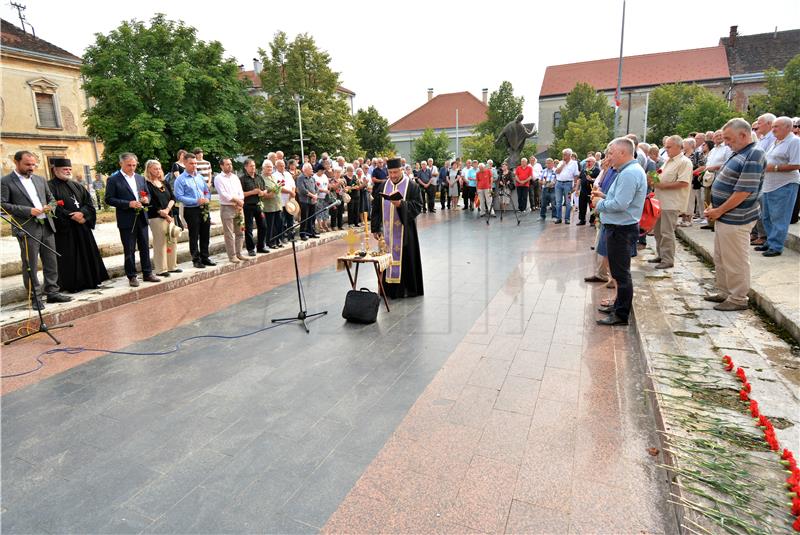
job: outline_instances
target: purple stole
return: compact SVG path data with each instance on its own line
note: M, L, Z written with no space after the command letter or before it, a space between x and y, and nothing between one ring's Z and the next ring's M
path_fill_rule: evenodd
M400 283L401 279L401 275L404 227L399 217L398 211L388 199L384 199L382 204L383 224L383 234L392 257L389 268L386 271L386 283ZM395 192L401 192L404 201L408 189L409 179L405 174L403 178L396 186L391 180L386 180L384 192L387 196Z

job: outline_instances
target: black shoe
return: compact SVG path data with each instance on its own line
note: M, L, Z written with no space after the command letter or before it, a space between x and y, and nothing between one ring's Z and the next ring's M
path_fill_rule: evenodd
M269 250L265 248L260 248L262 249L258 249L257 252L263 254L267 254L270 252ZM255 256L254 254L253 256Z
M713 230L714 228L714 226L710 225L703 225L699 228L701 229L708 230Z
M57 292L55 292L47 295L47 303L64 303L72 301L72 297L67 296Z
M160 282L160 279L156 276L151 273L142 276L143 280L147 282L151 282L155 283L156 282Z
M248 252L248 256L253 257L257 256L256 255L256 251L254 250L249 250Z
M779 256L783 253L780 251L770 249L762 253L763 256L768 257L774 257ZM49 303L49 298L48 301Z
M611 314L615 312L615 308L612 306L602 306L597 309L600 313Z
M169 271L172 273L181 273L184 271L180 268L177 268Z
M303 241L307 241L309 238L310 237L303 235L305 236L301 236L301 240Z
M755 249L753 250L761 252L769 251L769 247L765 244L764 245L760 245L753 248Z
M436 211L437 210L433 209L429 211L432 213L436 213Z
M660 257L656 257L651 259L646 260L647 263L657 264L662 262Z
M138 287L140 284L138 278L134 276L135 277L129 277L129 286L134 287Z
M556 219L554 222L554 224L561 224L562 222L562 220L560 219Z
M564 224L568 225L570 224L570 220L566 219L565 218Z
M45 307L44 303L43 303L39 300L32 300L30 304L31 309L34 310L43 310Z
M273 250L281 248L279 246L275 245L271 245L270 244L269 249L273 249Z
M216 266L217 264L208 258L206 258L201 260L201 263L206 266Z
M170 277L170 273L167 271L165 271L163 272L155 274L160 277Z
M618 317L615 313L611 313L605 318L596 320L597 325L605 325L609 326L620 325L628 325L628 320Z
M586 225L586 222L584 221L580 221L575 225L577 226L581 226Z
M593 275L594 276L585 277L584 280L585 282L594 283L606 283L609 281L606 279L604 279L600 277Z
M193 267L200 269L204 269L206 266L200 261L193 261Z

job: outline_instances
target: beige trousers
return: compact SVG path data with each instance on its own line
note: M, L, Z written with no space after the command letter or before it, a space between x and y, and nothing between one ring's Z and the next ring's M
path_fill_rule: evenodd
M675 229L679 214L679 210L662 210L654 228L654 233L656 241L657 256L661 259L662 263L670 265L674 265L675 246Z
M241 226L234 225L234 218L237 212L236 207L232 205L221 205L220 213L223 229L225 247L228 258L231 259L241 255L244 241L244 233Z
M493 212L492 202L493 200L492 194L492 189L479 189L477 191L480 201L480 207L486 215Z
M731 225L717 221L715 225L714 260L716 275L716 286L722 296L726 296L729 302L739 305L746 305L748 301L748 294L750 287L750 232L755 222L742 225Z
M173 270L177 267L177 243L172 243L168 245L166 235L168 224L166 220L159 217L153 217L149 219L149 226L152 234L153 258L153 265L154 273L158 274Z

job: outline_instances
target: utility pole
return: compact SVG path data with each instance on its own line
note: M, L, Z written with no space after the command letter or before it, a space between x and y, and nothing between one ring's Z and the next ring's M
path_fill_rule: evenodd
M620 42L620 53L618 67L618 75L617 86L614 98L615 103L614 126L614 136L618 136L620 118L621 96L621 87L623 63L623 48L624 38L625 16L625 12L626 2L623 0L622 24Z
M30 27L32 35L35 37L35 30L32 25L28 24L25 17L24 12L26 10L26 6L19 3L10 2L10 6L14 8L18 11L18 16L20 20L21 25L23 32L24 30L27 34L26 25Z
M302 127L302 123L300 103L303 99L302 95L296 94L294 97L297 106L297 110L299 127L299 139L294 141L300 141L301 153L301 160L300 164L301 168L305 159L304 156L304 143L305 139L303 135Z

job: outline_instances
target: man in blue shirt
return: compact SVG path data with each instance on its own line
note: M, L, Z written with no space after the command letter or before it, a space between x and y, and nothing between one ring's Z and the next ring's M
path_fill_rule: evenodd
M617 295L614 305L607 307L600 307L600 311L609 315L596 322L601 325L627 325L632 304L633 288L630 267L631 251L638 237L638 223L641 217L647 192L647 181L645 172L636 159L636 147L632 140L625 138L618 138L611 142L607 156L612 167L617 170L617 177L606 194L594 189L592 196L606 231L606 244L611 275L617 281Z
M184 215L189 231L189 243L194 267L199 269L216 265L209 257L210 227L210 213L209 209L210 193L205 179L197 170L197 160L193 154L188 153L185 157L185 171L175 179L174 192L177 201L184 205Z

